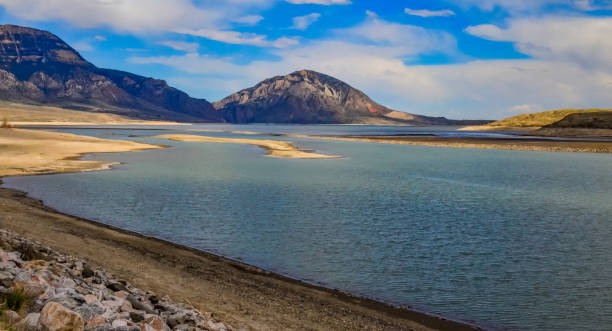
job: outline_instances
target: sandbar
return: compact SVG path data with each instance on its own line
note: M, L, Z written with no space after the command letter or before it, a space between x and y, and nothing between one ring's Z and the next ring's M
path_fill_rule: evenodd
M11 128L0 128L0 176L29 175L70 172L102 170L108 169L116 163L84 160L78 160L84 153L122 152L161 148L164 146L146 144L130 141L114 140L75 135L74 134Z
M269 157L280 158L313 159L324 159L341 158L343 156L320 154L305 150L301 150L287 141L273 140L249 139L233 138L223 138L197 135L183 134L166 134L150 137L153 138L161 138L174 141L193 142L214 142L225 143L248 144L258 146L267 150L269 152L265 155Z

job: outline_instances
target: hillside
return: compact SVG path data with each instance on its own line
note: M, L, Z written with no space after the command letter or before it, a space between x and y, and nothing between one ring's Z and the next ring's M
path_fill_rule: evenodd
M523 114L487 124L486 126L493 127L513 127L517 128L526 127L541 127L553 124L553 123L561 121L569 115L576 114L599 113L612 111L612 109L561 109L559 110L554 110L527 114ZM582 116L588 116L587 114Z
M612 110L607 111L597 112L576 113L568 115L561 120L557 122L545 126L545 128L573 128L596 129L612 129Z
M0 25L0 100L21 103L66 107L79 110L119 114L139 119L202 122L222 122L220 114L206 100L192 98L185 93L169 86L165 81L120 71L98 68L86 60L75 50L58 37L46 31L12 25Z
M454 122L441 117L430 117L406 113L392 110L373 101L364 93L333 77L310 70L300 70L284 76L278 76L267 79L250 88L239 91L213 104L216 109L222 112L226 121L234 123L289 123L312 124L401 124L424 125L451 124Z

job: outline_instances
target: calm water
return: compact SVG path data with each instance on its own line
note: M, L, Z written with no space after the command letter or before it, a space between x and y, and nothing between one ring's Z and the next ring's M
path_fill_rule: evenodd
M109 138L128 139L173 145L169 149L130 153L89 155L87 159L124 161L115 171L7 178L5 186L22 189L62 211L235 258L300 279L500 329L539 330L612 330L612 155L436 148L432 147L290 139L302 148L343 155L346 159L320 160L267 159L261 149L249 145L171 142L147 138L127 138L131 135L155 135L160 131L121 129L72 129L67 131ZM362 133L367 130L385 133L398 128L331 126L256 126L216 128L281 133ZM221 136L239 136L235 134L212 133Z

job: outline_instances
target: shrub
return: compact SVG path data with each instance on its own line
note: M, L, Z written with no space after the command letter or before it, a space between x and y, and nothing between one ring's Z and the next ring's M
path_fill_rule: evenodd
M10 310L17 311L21 310L25 305L27 301L27 297L24 293L23 289L14 289L7 293L2 295L2 306Z

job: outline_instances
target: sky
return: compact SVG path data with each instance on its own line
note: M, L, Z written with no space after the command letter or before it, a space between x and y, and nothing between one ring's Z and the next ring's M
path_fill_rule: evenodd
M335 77L366 93L375 101L393 109L420 114L461 119L498 119L522 113L561 108L612 107L612 0L277 0L0 0L0 21L5 24L16 24L47 30L57 35L76 49L88 60L99 67L124 70L145 76L159 78L195 97L215 101L267 78L303 69L315 70Z

